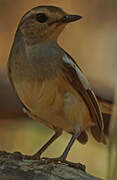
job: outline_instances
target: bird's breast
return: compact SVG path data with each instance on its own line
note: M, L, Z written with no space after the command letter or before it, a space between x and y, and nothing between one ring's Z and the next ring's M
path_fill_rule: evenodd
M11 78L16 91L20 99L23 103L31 112L33 114L41 119L43 119L53 125L53 126L61 128L69 132L72 132L74 128L78 128L81 126L86 126L82 124L84 120L88 115L89 117L89 112L87 107L82 98L73 89L68 82L64 77L64 72L62 71L61 64L59 60L59 56L55 59L56 53L47 59L48 57L44 55L38 56L35 57L35 53L33 51L33 56L30 58L31 54L27 52L25 54L21 50L20 53L15 52L11 59L12 60L10 65L11 71Z
M52 79L40 81L37 77L34 76L34 77L29 80L28 81L25 77L20 79L15 79L14 77L14 85L18 95L21 100L26 107L32 112L36 115L40 117L42 115L43 117L43 115L47 117L50 115L46 112L52 113L52 111L55 111L55 103L57 103L59 107L60 102L55 102L58 101L57 99L61 100L60 96L59 98L59 92L57 98L56 97L57 92L57 88L55 79ZM58 109L57 107L56 112Z
M48 122L54 126L57 127L62 128L67 131L70 132L80 127L87 127L88 123L85 123L86 120L88 122L89 117L90 117L88 109L82 98L80 96L76 96L74 92L69 88L62 78L54 77L56 78L51 78L47 80L41 81L36 77L34 76L32 79L28 80L20 75L20 79L14 78L13 77L14 81L15 88L19 97L25 106L37 117L38 117L43 120Z

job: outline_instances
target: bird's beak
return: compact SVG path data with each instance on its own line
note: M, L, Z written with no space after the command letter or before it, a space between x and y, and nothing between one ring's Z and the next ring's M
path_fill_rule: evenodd
M76 21L82 18L82 16L78 15L65 15L62 20L64 23L69 23L75 21Z

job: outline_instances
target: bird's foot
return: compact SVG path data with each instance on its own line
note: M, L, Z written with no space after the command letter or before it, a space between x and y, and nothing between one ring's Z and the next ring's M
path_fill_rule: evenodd
M74 163L69 161L65 161L65 163L69 165L71 167L79 169L85 172L86 170L86 166L80 163Z
M53 162L56 163L63 163L69 165L71 167L73 167L79 169L83 171L87 170L86 169L85 165L84 165L80 163L75 163L68 161L62 158L64 157L61 156L57 158L49 158L43 157L42 160L44 160L46 164Z
M61 156L57 158L45 158L47 157L40 158L39 154L38 156L34 155L33 156L27 155L23 155L23 159L30 160L40 160L40 164L48 164L53 162L56 163L63 163L70 166L71 167L79 169L83 171L87 170L86 169L85 165L84 165L80 163L75 163L68 161L62 156Z
M40 160L40 156L38 155L39 156L31 155L33 156L29 155L23 155L23 159L32 160Z
M49 158L43 157L42 159L46 161L48 163L54 162L57 163L65 161L63 159L63 158L60 157L56 158Z

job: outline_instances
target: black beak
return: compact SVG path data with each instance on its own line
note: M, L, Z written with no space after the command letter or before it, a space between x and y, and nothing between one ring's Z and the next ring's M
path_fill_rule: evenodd
M75 21L76 21L82 18L82 16L78 15L65 15L62 20L64 21L62 22L69 23Z

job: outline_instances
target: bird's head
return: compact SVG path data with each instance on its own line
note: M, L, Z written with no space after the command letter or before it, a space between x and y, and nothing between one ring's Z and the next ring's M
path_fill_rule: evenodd
M20 21L19 28L23 36L27 39L32 39L36 41L51 40L56 40L58 36L67 24L74 21L81 19L81 16L77 15L70 15L62 10L61 8L53 6L40 6L35 8L34 8L27 12Z

